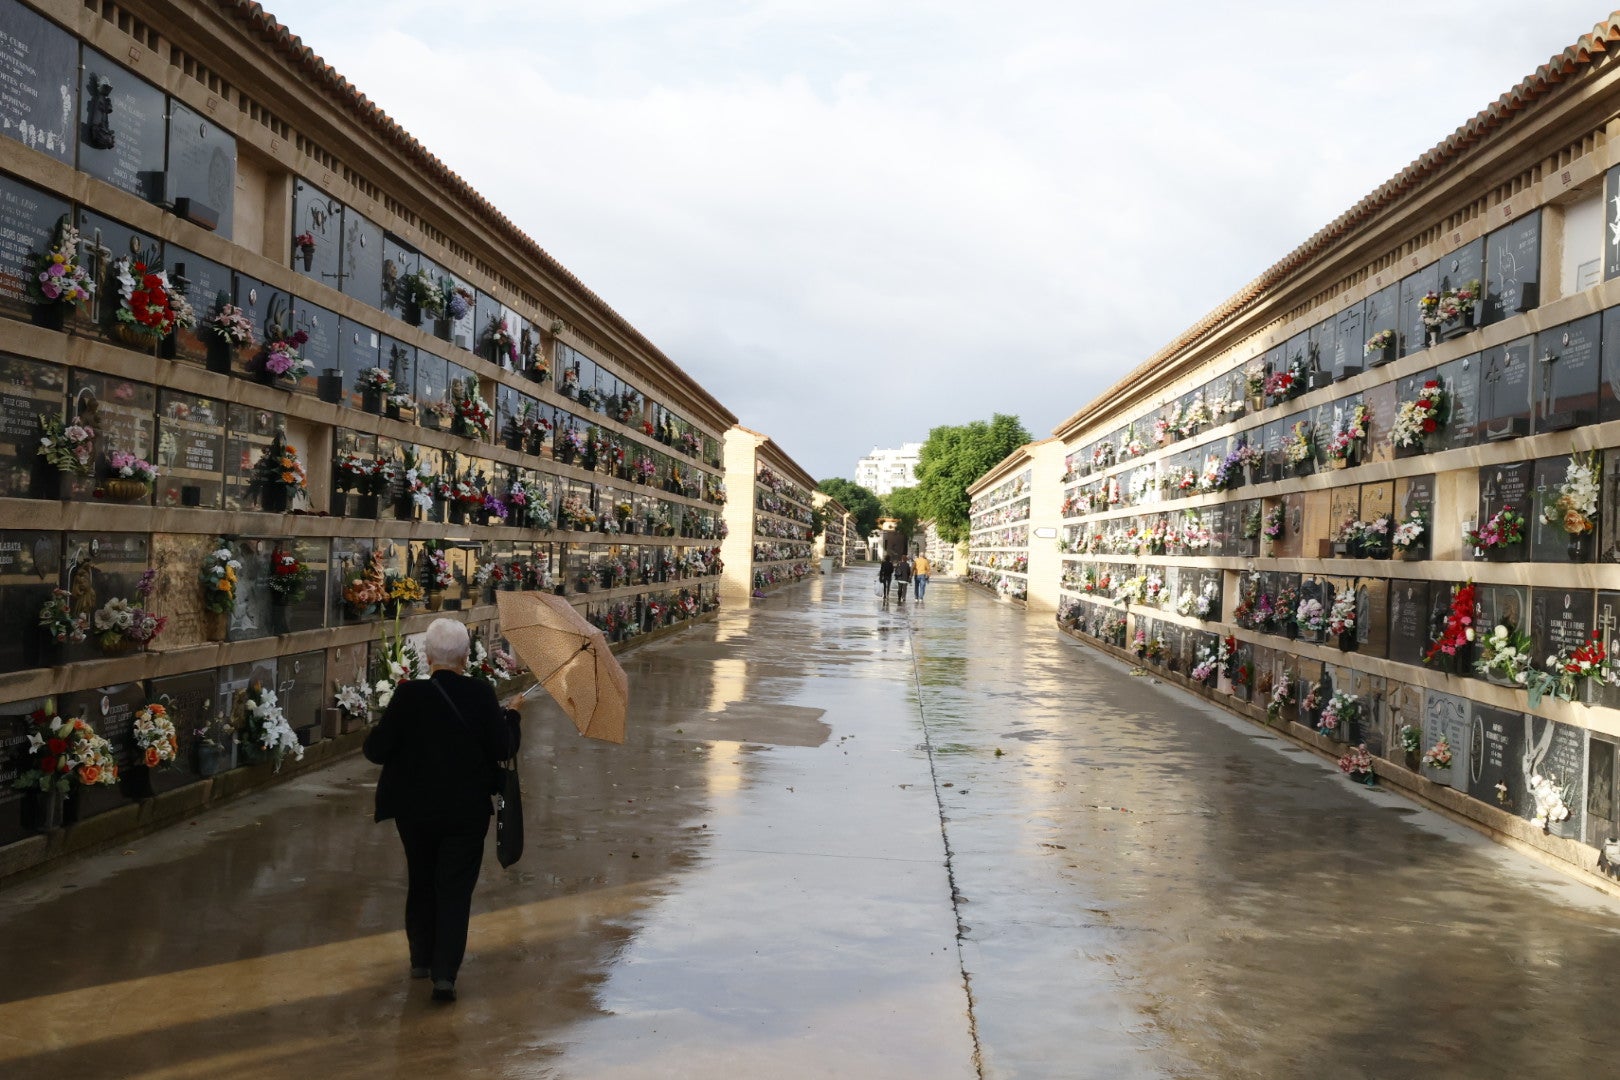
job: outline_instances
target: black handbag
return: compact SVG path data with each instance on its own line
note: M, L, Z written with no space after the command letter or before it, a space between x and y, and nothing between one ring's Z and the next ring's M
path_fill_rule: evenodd
M495 799L496 851L498 861L503 868L508 868L520 859L524 846L524 829L522 811L520 779L515 758L495 763L492 790ZM444 699L463 726L472 731L464 716L444 688L430 679L431 683Z

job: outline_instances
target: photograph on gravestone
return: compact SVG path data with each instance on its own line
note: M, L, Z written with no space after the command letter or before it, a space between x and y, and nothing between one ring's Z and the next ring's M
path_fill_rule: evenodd
M385 367L382 336L373 328L345 317L338 321L337 366L340 372L344 404L352 408L361 408L365 402L360 385L361 374L374 368ZM383 407L380 400L377 407Z
M1474 742L1473 707L1470 700L1429 690L1425 695L1423 745L1425 754L1444 738L1453 756L1450 766L1441 769L1427 764L1422 767L1422 774L1429 779L1471 794L1471 780L1474 762L1473 751ZM1489 799L1494 805L1495 793L1491 790Z
M1528 433L1531 410L1531 351L1534 343L1532 338L1525 337L1488 349L1484 354L1479 406L1482 437L1486 442L1522 436Z
M236 144L233 136L177 100L170 99L167 183L164 198L178 216L227 239L232 237L236 175Z
M251 488L257 464L272 444L277 431L285 426L285 415L232 402L227 408L226 434L224 468L225 474L224 502L227 510L260 510L260 501ZM294 443L299 459L307 468L306 447L299 447Z
M291 295L238 272L234 277L235 303L253 324L255 348L241 350L235 360L235 373L246 378L260 379L264 347L267 343L284 339L294 332Z
M75 37L21 3L0 4L0 134L66 164L73 164L77 130L75 118L75 91L80 50ZM112 129L110 97L102 92L86 117L98 121L94 137L104 143ZM96 55L86 51L86 62Z
M1606 282L1620 275L1620 165L1610 167L1605 176L1605 216L1606 220L1603 277Z
M1523 561L1527 558L1531 524L1532 504L1533 462L1526 461L1483 467L1479 470L1479 500L1477 514L1478 528L1483 532L1488 525L1500 513L1508 509L1525 519L1519 530L1523 537L1521 541L1478 550L1483 557L1492 561Z
M1601 377L1600 333L1601 316L1595 314L1537 333L1533 347L1534 369L1533 384L1535 429L1538 433L1587 425L1597 420Z
M164 175L167 100L163 92L93 49L84 48L80 68L81 127L77 163L78 170L149 202L166 203Z
M300 177L294 184L293 215L292 229L294 237L287 264L300 275L338 289L341 277L344 204Z
M25 286L28 275L35 271L36 259L50 249L58 223L65 217L73 221L71 203L5 176L0 176L0 314L26 319L33 318L34 306ZM3 38L0 38L0 54L5 53ZM4 107L4 95L0 95L0 108Z
M80 716L110 744L112 755L120 773L125 773L138 761L133 730L135 712L147 703L142 683L133 682L63 694L58 702L64 716ZM112 785L76 785L73 796L79 803L79 821L113 809L128 801L128 777L123 783Z
M278 665L278 700L291 727L299 733L314 728L314 734L307 736L301 735L301 741L308 744L318 740L321 733L324 711L330 699L326 693L326 655L324 651L311 651L282 657Z
M60 472L37 453L41 434L40 416L63 418L66 395L66 371L55 365L14 356L0 355L0 457L5 463L0 469L0 497L20 498L37 497L55 497L60 487Z
M391 234L384 233L381 242L381 276L377 304L382 309L403 319L405 313L400 284L407 277L415 273L420 264L420 258L415 248Z
M153 463L158 468L157 505L220 509L223 504L225 454L225 417L222 402L164 388L159 392L157 450Z
M1539 669L1546 670L1546 659L1586 646L1592 638L1595 619L1595 593L1588 590L1538 587L1531 590L1529 633L1534 644L1533 655ZM1577 700L1586 701L1588 680L1581 680L1577 685Z
M1438 441L1437 449L1451 449L1474 445L1479 441L1480 419L1480 358L1476 353L1438 366L1438 378L1445 390L1447 415L1442 437Z
M171 244L165 248L166 267L172 289L181 291L196 315L196 324L188 328L177 326L174 337L174 357L201 363L207 361L210 338L215 337L208 330L208 320L216 314L222 305L230 303L233 292L233 276L230 268Z
M1389 582L1388 656L1391 660L1420 666L1430 641L1431 587L1429 582L1423 581L1396 579Z
M142 608L146 605L137 590L149 566L149 537L145 534L121 533L67 533L63 539L64 567L63 581L72 613L90 618L90 637L82 644L66 644L62 656L66 662L129 654L139 645L125 633L120 614L121 607Z
M382 295L385 272L385 246L383 229L356 211L355 207L347 206L344 211L344 227L342 245L341 275L338 285L341 291L371 306L379 306L377 298Z
M115 328L119 324L118 313L123 306L123 289L116 271L127 257L132 272L136 265L152 268L162 267L164 259L162 242L157 238L90 211L80 209L77 219L81 263L93 281L95 289L88 309L95 333L107 340L119 340ZM130 347L151 353L153 345L123 342Z
M1539 306L1539 284L1541 245L1541 213L1538 209L1486 235L1484 314L1483 324L1488 325Z
M184 785L198 777L196 766L196 730L204 725L213 715L219 680L217 671L210 669L154 679L150 683L150 701L164 705L175 728L179 746L176 761L157 771L153 784L160 792Z
M153 386L76 368L69 375L69 412L94 432L94 459L89 476L64 476L61 489L64 499L136 504L151 504L154 483L143 478L155 458L157 393ZM164 483L161 474L155 483Z
M1429 326L1424 322L1422 309L1420 301L1431 292L1438 293L1440 274L1439 263L1432 263L1422 269L1404 278L1400 284L1398 316L1399 320L1400 354L1406 355L1428 348L1432 336Z
M40 611L63 580L61 534L31 530L2 530L0 534L0 673L52 666L62 661L64 653L40 626Z
M1369 295L1363 303L1363 318L1361 331L1363 336L1363 357L1358 361L1365 368L1377 367L1392 361L1400 355L1399 331L1401 323L1401 283L1395 282ZM1374 340L1386 332L1392 335L1388 347L1377 347Z

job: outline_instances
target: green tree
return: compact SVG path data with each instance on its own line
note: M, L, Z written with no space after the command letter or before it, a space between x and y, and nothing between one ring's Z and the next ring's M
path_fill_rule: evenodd
M835 477L821 480L816 489L837 500L854 518L855 535L863 542L877 527L877 520L881 512L881 506L878 497L870 490L847 479Z
M881 500L884 515L899 519L898 532L907 539L909 549L911 540L918 538L918 521L923 520L921 501L916 487L897 488Z
M957 542L967 537L969 526L969 506L968 487L1011 453L1032 440L1018 417L997 413L989 422L977 421L965 425L933 427L921 450L916 491L922 520L932 520L942 537L949 542Z

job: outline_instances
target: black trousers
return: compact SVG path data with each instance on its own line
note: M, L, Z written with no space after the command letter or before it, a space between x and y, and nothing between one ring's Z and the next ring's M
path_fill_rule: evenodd
M472 896L480 871L489 819L485 818L472 827L464 823L451 826L438 823L395 821L407 862L408 886L405 917L411 967L429 967L432 979L454 981L465 954Z
M896 579L897 597L899 602L905 602L907 591L910 579Z

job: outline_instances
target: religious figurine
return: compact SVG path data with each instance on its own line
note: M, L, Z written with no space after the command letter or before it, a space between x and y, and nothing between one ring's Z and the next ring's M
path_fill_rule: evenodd
M85 141L93 148L107 150L114 149L116 137L110 122L113 110L111 82L104 76L97 74L90 77L88 84L89 95L86 106Z

